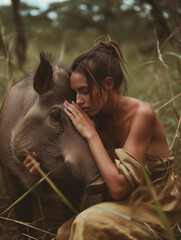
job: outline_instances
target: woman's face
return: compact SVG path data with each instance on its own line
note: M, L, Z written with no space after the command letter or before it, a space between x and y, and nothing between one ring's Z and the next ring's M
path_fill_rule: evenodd
M88 114L90 116L95 116L103 107L107 100L107 94L102 88L102 92L100 92L99 87L96 83L93 83L92 90L91 94L90 91L90 90L85 76L81 73L77 72L73 72L71 75L70 80L71 87L76 93L76 103L80 106L82 110ZM90 95L92 95L92 102L90 96Z

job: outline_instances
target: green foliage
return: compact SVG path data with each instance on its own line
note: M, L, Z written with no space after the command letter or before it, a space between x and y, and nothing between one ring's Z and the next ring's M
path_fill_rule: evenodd
M97 1L79 0L71 1L57 2L50 4L48 9L35 15L33 11L38 9L25 3L21 4L20 12L22 17L28 44L27 53L27 61L24 65L23 69L17 68L17 61L15 51L15 43L17 34L14 30L11 5L10 7L4 6L0 8L1 22L1 36L6 46L7 52L7 57L1 50L0 59L0 103L3 100L6 90L23 76L25 73L34 69L39 60L38 56L40 51L50 52L56 57L57 61L61 61L65 65L70 66L74 58L83 51L92 46L96 38L101 36L106 37L109 33L113 40L117 41L121 48L126 62L126 67L130 75L128 93L129 96L138 98L151 103L155 111L174 96L181 92L181 56L178 48L180 32L180 28L173 29L176 25L176 19L172 17L173 7L169 8L170 5L164 1L158 1L157 6L153 5L153 1L133 1L131 5L123 1ZM168 105L157 113L163 124L166 130L169 145L171 145L177 127L180 114L180 97L172 103ZM162 40L154 34L155 28L153 24L159 20L159 11L168 13L168 17L161 19L169 26L172 33ZM173 153L180 154L180 136L178 135L173 148ZM163 24L158 24L156 27L158 36L165 30ZM181 8L178 4L176 11L178 14ZM158 12L153 11L154 8L159 8Z
M24 65L23 69L17 68L17 61L15 49L15 45L17 34L14 30L12 11L11 7L6 6L0 7L1 22L1 37L6 45L7 55L6 57L3 52L0 55L0 102L3 100L6 90L23 76L27 72L34 69L39 60L38 56L40 51L50 52L56 57L57 61L61 61L65 65L70 66L73 59L83 51L91 47L97 37L101 36L106 37L109 33L113 40L117 41L121 48L126 62L126 66L130 76L129 83L129 90L128 95L134 97L139 98L152 104L155 110L174 96L181 92L181 82L180 78L181 72L181 56L178 48L180 32L180 28L173 29L177 23L175 17L172 17L173 7L164 1L160 1L155 6L153 1L133 1L129 4L122 0L116 1L98 1L78 0L72 1L67 1L51 3L46 11L39 11L39 15L34 15L34 11L38 9L25 3L21 4L20 12L22 17L28 44L27 53L27 61ZM157 113L165 127L169 143L170 145L174 137L180 114L180 97L163 109ZM164 30L166 34L168 29L164 28L163 20L169 27L171 34L168 38L160 39L159 36ZM160 16L160 11L164 14L166 11L168 16L162 19L163 21L154 27L155 22L159 22ZM181 8L177 4L176 13L178 14ZM158 38L154 33L156 27ZM180 143L179 136L176 145ZM176 150L180 153L180 146ZM155 13L154 9L160 10Z
M181 152L181 139L179 123L179 117L181 114L181 96L161 109L165 103L181 92L181 58L179 46L180 42L180 36L179 19L177 17L181 11L181 7L178 1L176 9L174 6L175 1L133 0L131 5L123 0L109 0L105 1L87 0L70 0L66 1L51 3L46 11L40 11L37 7L28 5L27 3L21 3L20 12L23 22L27 44L27 61L21 69L18 67L15 47L16 39L18 35L15 29L14 20L11 6L1 6L0 11L1 28L0 35L0 40L2 39L6 50L6 55L0 42L0 105L8 89L23 76L26 72L33 71L39 61L39 52L44 51L52 54L65 65L70 66L74 58L82 52L92 46L95 40L100 37L105 37L109 34L121 47L126 63L126 67L130 77L128 80L128 96L141 99L152 104L155 111L160 109L157 114L165 128L169 145L170 147L174 139L174 144L171 150L172 154L176 157L175 163L177 171L181 174L181 165L179 161ZM1 188L1 196L7 196L0 178ZM157 31L157 36L153 32Z

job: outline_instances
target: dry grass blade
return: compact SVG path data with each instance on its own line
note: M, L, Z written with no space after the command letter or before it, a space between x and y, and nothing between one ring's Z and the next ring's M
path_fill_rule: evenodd
M60 49L59 58L59 62L62 62L64 57L65 51L66 46L65 43L66 42L64 38L66 37L64 37L61 44Z
M5 37L5 33L3 25L1 19L0 20L0 26L1 30L2 42L5 49L3 50L6 50L6 44Z
M41 202L39 197L37 193L36 195L38 200L38 204L40 211L42 222L42 226L45 230L45 223L43 215L43 211Z
M11 39L11 40L8 47L7 52L6 60L7 70L7 75L9 76L10 69L9 68L10 58L10 54L13 47L13 45L14 39Z
M17 200L1 213L0 214L1 215L3 215L11 209L18 203L28 195L38 186L39 186L39 184L45 179L43 178L41 179L31 188L27 191L19 198Z
M155 36L156 40L157 50L159 62L160 61L164 67L166 71L166 74L170 90L170 92L173 99L173 94L170 81L169 79L168 68L164 61L163 62L163 58L160 50L160 46L157 36L156 31L154 31Z
M161 51L162 51L167 42L173 37L181 31L181 26L180 26L176 28L169 36L164 42L161 47L160 50Z
M174 98L173 91L172 92L171 82L169 77L168 68L166 64L163 59L160 48L159 43L156 32L155 30L154 32L156 40L157 49L158 57L159 60L163 66L166 72L166 75L169 88L170 92L172 98ZM173 109L176 114L176 115L179 119L179 116L175 107L175 103L173 99L172 104L173 102Z
M144 63L138 64L141 66L154 63L158 63L160 61L149 61Z
M170 103L172 102L177 98L181 96L181 93L178 94L174 97L168 101L160 107L159 108L154 111L157 112L164 108L165 107Z
M181 59L181 55L177 53L169 51L168 51L163 54L165 55L169 55L174 56Z
M5 61L6 66L5 67L5 71L6 73L5 78L8 79L6 88L4 92L4 96L5 95L8 89L14 84L15 78L15 72L13 70L13 64L11 60L11 54L13 47L14 40L13 36L9 42L8 43L7 36L6 37L5 32L3 24L1 20L0 18L0 28L1 40L3 52L3 56L0 57Z
M177 127L173 140L171 145L169 149L170 150L172 150L173 147L177 136L178 134L181 122L181 115L177 126Z
M21 235L25 236L26 237L28 238L26 239L36 240L40 240L37 238L35 238L29 235L22 233Z
M17 220L4 217L0 216L0 219L7 221L9 221L22 225L26 226L35 230L37 230L44 233L51 235L55 237L56 235L48 231L46 231L44 230L31 225L31 224L23 222Z
M6 73L9 78L9 59L7 51L8 51L7 48L6 41L6 37L3 24L0 18L1 35L2 36L1 38L2 42L2 46L4 54L4 56L6 63Z
M149 188L157 210L160 217L161 223L162 221L164 228L165 226L165 231L167 235L167 239L170 240L175 240L175 238L173 234L173 231L172 231L168 220L166 215L162 209L160 202L158 200L157 195L154 188L152 184L152 182L149 176L145 170L143 167L144 180L145 178L146 184Z
M32 158L32 162L34 162L34 165L37 169L41 176L43 176L43 177L47 182L50 186L66 205L74 212L76 213L74 214L78 214L78 212L72 205L68 200L55 185L52 181L43 171L36 163L37 163L35 159L30 155L27 157Z
M29 159L31 157L35 164L38 171L43 177L43 178L38 181L34 186L27 191L19 198L5 210L1 213L0 214L1 215L5 214L7 212L18 203L34 190L43 180L46 180L50 186L57 194L61 199L71 210L77 214L78 214L78 212L72 205L68 200L55 185L48 176L50 173L49 174L45 174L41 168L36 165L36 161L33 157L29 155Z

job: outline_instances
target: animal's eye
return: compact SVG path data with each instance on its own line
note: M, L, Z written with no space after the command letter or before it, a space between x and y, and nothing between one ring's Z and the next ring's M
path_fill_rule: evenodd
M61 115L60 111L55 111L51 113L51 120L54 122L59 122L61 119Z
M57 109L53 109L53 110L50 114L50 118L51 126L54 127L54 131L57 131L58 134L62 133L64 131L64 127L62 121L62 115L61 110L56 108ZM51 129L53 129L52 127Z

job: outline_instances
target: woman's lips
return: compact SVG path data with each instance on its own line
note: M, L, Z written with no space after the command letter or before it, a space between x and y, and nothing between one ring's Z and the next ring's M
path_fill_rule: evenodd
M88 108L86 107L82 107L82 109L84 112L88 112Z

